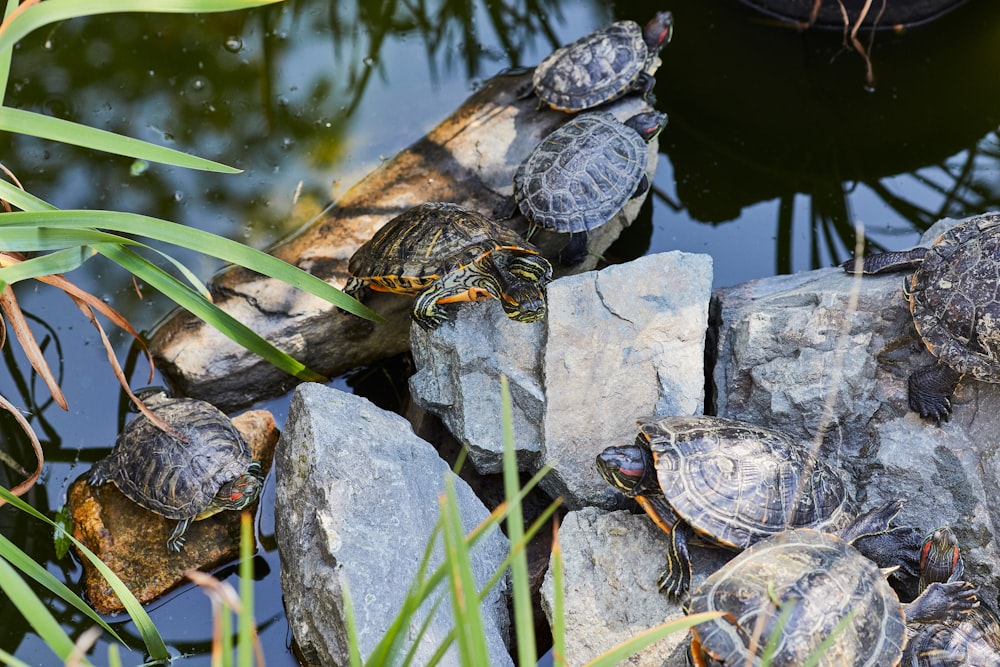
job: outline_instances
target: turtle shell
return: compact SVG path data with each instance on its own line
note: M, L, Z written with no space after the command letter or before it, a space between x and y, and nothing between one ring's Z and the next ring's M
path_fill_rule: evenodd
M633 21L620 21L583 37L554 51L539 64L533 75L533 86L539 98L554 108L570 112L580 111L615 99L627 93L634 85L641 73L650 69L656 55L650 53L643 38L642 28Z
M708 578L691 595L690 612L722 611L729 615L693 626L692 654L702 651L724 666L761 665L761 655L777 633L773 666L803 665L825 639L835 635L831 645L824 647L820 665L858 667L885 667L899 664L905 639L905 621L902 605L876 564L836 536L807 528L779 533L750 547ZM756 651L749 662L751 639L756 636ZM763 626L757 636L758 624Z
M376 284L389 291L405 294L416 294L442 276L456 272L480 261L487 255L498 250L524 255L539 255L538 250L510 229L477 212L452 203L428 202L412 208L390 220L356 251L350 260L348 270L353 277Z
M645 174L647 162L647 145L639 133L619 121L609 112L595 111L580 114L547 136L518 167L514 177L514 194L521 211L532 223L557 232L580 232L593 229L609 221L635 193Z
M903 663L904 667L995 667L1000 664L1000 620L993 611L984 606L980 606L965 614L960 622L952 623L934 623L920 624L912 628L906 645Z
M108 480L114 482L124 495L140 506L171 519L185 519L197 516L211 504L215 495L224 484L247 472L252 462L250 449L239 432L225 414L207 402L185 398L164 398L157 401L147 401L147 405L159 417L187 438L187 443L179 440L159 429L144 415L139 415L125 426L109 456L97 462L90 472L90 482L96 485Z
M930 351L956 371L987 382L1000 382L1000 214L976 217L954 227L936 240L910 278L907 290L915 326Z
M781 432L719 417L668 417L641 423L637 440L646 440L652 452L659 484L667 501L680 518L709 542L733 549L744 549L765 537L790 528L806 527L835 532L857 517L857 509L837 472L826 463L813 455L807 446Z

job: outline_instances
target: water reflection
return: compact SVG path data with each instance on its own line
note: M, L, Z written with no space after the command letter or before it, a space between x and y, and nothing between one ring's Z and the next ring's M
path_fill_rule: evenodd
M798 32L761 19L750 10L736 11L730 3L682 0L673 4L678 28L657 78L657 94L672 123L661 136L661 149L669 159L673 182L657 184L684 208L679 217L713 225L740 220L749 207L774 201L773 229L761 230L761 247L771 232L776 238L772 253L777 274L828 265L845 257L847 248L853 248L853 224L858 218L878 228L871 241L877 247L898 243L893 236L921 230L939 217L969 215L1000 204L996 183L977 175L997 170L994 132L1000 120L1000 90L991 84L990 66L1000 55L995 29L1000 7L986 3L965 5L936 23L899 34L877 33L870 53L880 82L875 94L864 90L864 64L842 48L840 34L815 31ZM792 239L804 239L793 249Z

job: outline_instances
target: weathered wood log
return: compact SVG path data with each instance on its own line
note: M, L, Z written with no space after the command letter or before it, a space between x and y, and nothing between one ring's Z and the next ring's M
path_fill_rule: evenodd
M513 171L541 139L572 116L557 111L536 109L536 98L517 94L530 79L529 73L496 75L437 127L353 186L317 221L290 240L273 249L271 253L341 288L347 277L347 264L353 252L387 221L410 207L429 201L451 201L491 215L511 200ZM211 286L217 305L314 370L331 376L408 350L411 298L376 293L366 303L386 319L377 324L341 313L322 300L254 272L234 267L214 279ZM237 345L187 312L176 313L158 327L150 342L159 368L177 394L206 399L228 411L260 399L282 393L298 381ZM638 206L631 206L590 236L590 257L573 272L594 268L597 253L602 252L637 213ZM623 120L649 106L639 98L632 97L617 101L607 109ZM566 236L541 233L532 238L551 258ZM520 232L527 224L518 214L508 223ZM655 167L656 141L650 147Z

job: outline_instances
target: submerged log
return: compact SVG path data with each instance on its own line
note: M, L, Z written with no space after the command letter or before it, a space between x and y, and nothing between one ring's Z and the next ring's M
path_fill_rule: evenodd
M495 76L430 133L379 167L345 193L322 217L290 240L273 249L271 253L341 288L347 277L347 264L353 252L387 221L410 207L429 201L450 201L491 215L511 201L513 171L541 139L572 116L551 109L537 110L535 96L519 96L531 74L508 74ZM255 272L235 267L217 276L210 285L217 305L314 370L331 376L408 350L411 299L389 294L375 294L365 302L386 320L377 324L338 312L331 304ZM227 411L285 391L298 381L249 352L187 312L177 312L157 328L151 341L157 364L176 394L208 400ZM632 205L590 236L590 257L572 272L593 269L600 254L637 214L638 206ZM638 97L627 97L606 108L621 120L650 107ZM566 236L541 233L532 239L552 258ZM508 223L520 232L527 224L519 214ZM657 141L650 143L651 168L655 168Z

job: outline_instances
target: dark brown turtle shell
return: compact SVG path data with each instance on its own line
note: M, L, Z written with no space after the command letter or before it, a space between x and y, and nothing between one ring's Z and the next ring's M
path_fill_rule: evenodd
M642 27L632 20L619 21L587 35L554 51L539 64L534 73L532 82L535 93L543 102L556 109L569 112L575 112L594 107L621 97L632 90L649 86L642 79L653 75L659 64L658 51L670 38L674 19L669 12L660 12L650 22L649 28L652 34L659 34L659 40L650 39L648 44Z
M212 505L217 492L227 483L248 472L252 462L251 452L243 437L224 413L205 401L185 398L168 398L162 394L144 400L153 412L187 439L185 443L162 431L143 415L138 416L126 425L118 437L110 455L95 464L88 475L90 483L96 485L111 481L131 500L142 507L171 519L183 520L196 517Z
M581 232L593 229L609 221L635 194L645 175L647 162L647 143L638 132L603 110L580 114L547 136L518 167L514 177L514 195L520 210L531 223L556 232Z
M940 360L961 374L968 374L979 380L995 383L1000 382L1000 215L988 215L972 218L942 234L923 257L907 284L907 292L915 326L929 350Z
M538 250L515 232L478 212L448 202L428 202L410 209L386 223L350 258L348 270L352 277L377 285L387 291L404 294L416 294L441 277L461 271L482 261L484 257L498 250L518 255L540 256Z
M765 537L788 528L808 527L835 532L857 517L857 509L837 472L822 460L813 455L809 448L785 433L726 418L695 417L669 417L640 423L639 438L647 441L654 457L658 482L667 501L680 518L709 542L733 549L743 549Z
M723 611L727 615L693 627L692 653L695 665L704 665L704 653L724 666L760 665L765 648L777 634L771 665L803 665L826 638L833 637L832 644L823 647L821 664L854 667L889 667L899 664L905 639L905 610L878 566L836 535L809 529L800 529L782 532L750 547L704 581L691 595L690 612ZM751 638L757 635L756 650L749 661Z

